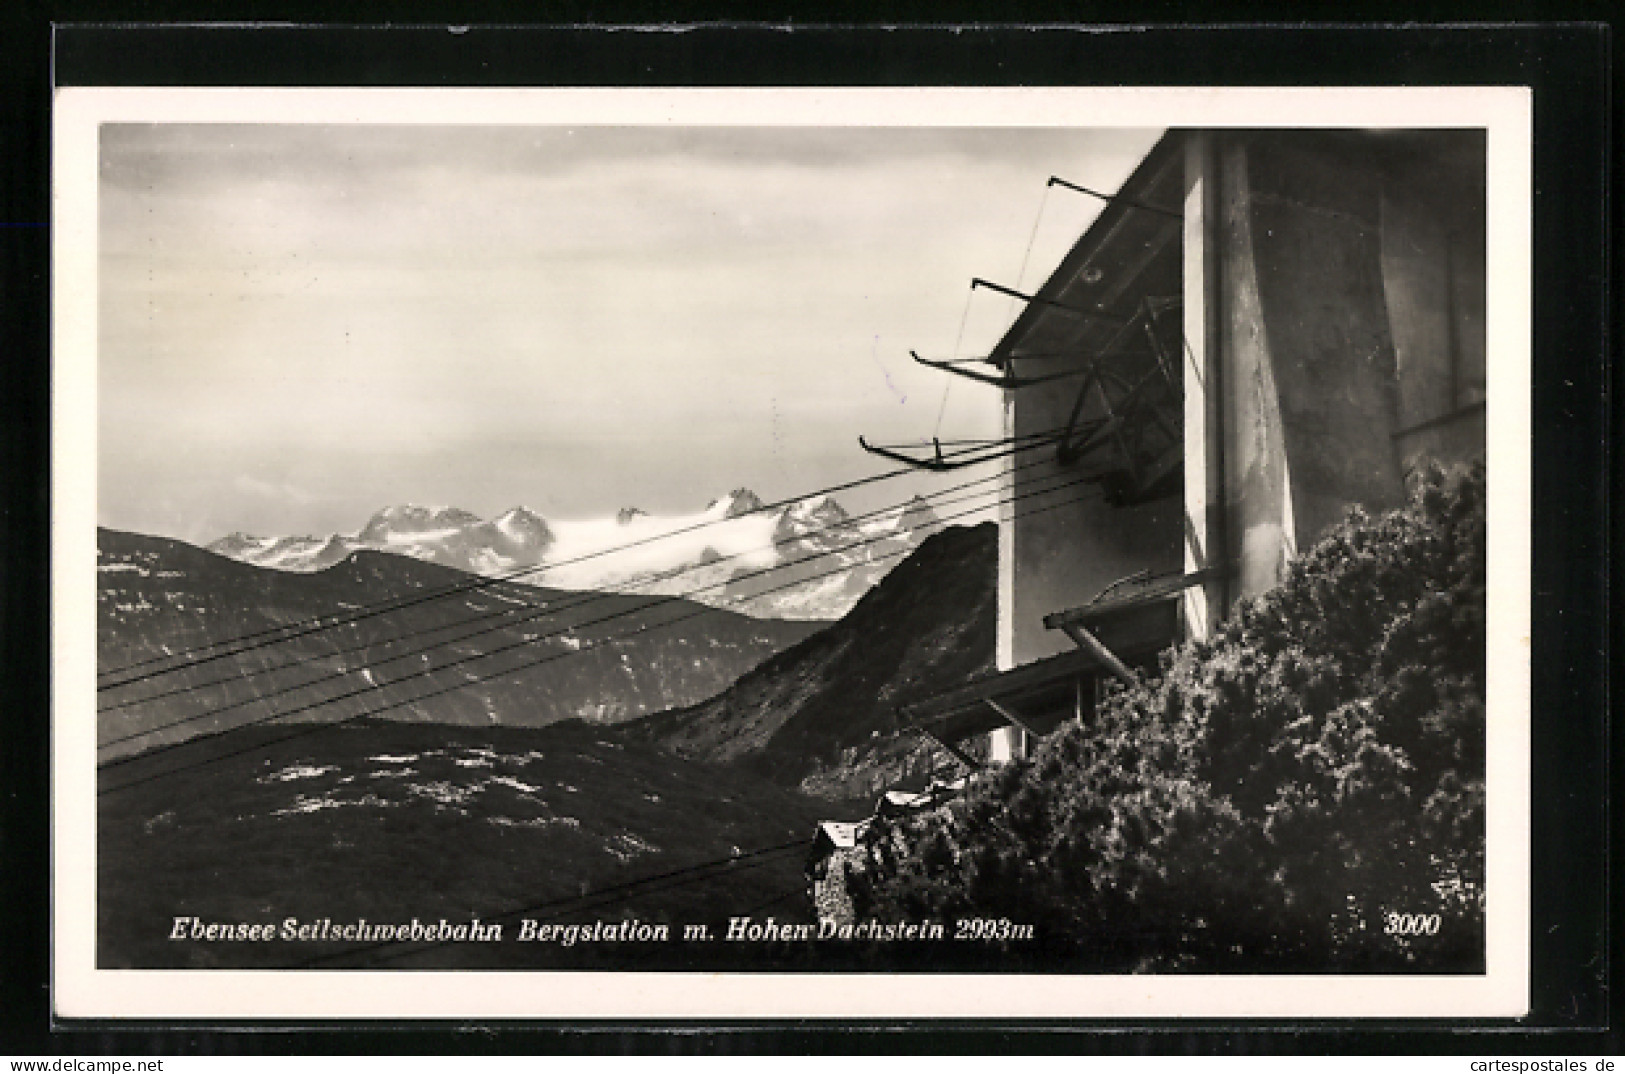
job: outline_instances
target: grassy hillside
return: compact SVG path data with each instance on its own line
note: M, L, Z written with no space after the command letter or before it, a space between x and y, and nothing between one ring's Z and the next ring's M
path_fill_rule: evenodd
M522 916L557 925L636 918L645 923L707 923L717 935L728 916L761 908L783 920L808 918L802 869L819 804L740 771L679 760L652 748L608 740L600 730L575 722L543 728L452 728L370 721L336 727L304 728L301 737L274 743L290 729L254 728L211 737L103 770L104 793L98 800L98 963L104 967L290 967L403 967L737 968L773 954L764 946L682 943L600 946L513 943ZM496 944L394 945L372 950L358 943L215 943L168 940L177 915L213 922L351 921L503 922L509 939ZM676 871L680 875L602 897L593 893ZM764 856L751 852L788 843L799 845Z

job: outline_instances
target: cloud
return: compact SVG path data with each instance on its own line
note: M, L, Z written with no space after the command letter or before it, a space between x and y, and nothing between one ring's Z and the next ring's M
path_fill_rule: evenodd
M316 494L287 482L275 482L267 481L245 474L238 474L233 481L233 486L238 492L254 497L301 506L307 506L321 501L327 498Z
M632 504L684 511L742 483L779 495L855 477L869 464L855 438L998 435L997 395L957 383L944 406L945 378L908 360L908 350L947 358L983 353L1015 314L1012 302L968 286L974 275L1032 289L1089 223L1097 203L1044 187L1050 174L1106 189L1121 181L1157 133L1091 130L514 128L169 125L104 125L100 198L98 361L101 498L108 524L143 529L155 491L173 497L180 519L211 517L257 533L349 526L388 501L448 502L488 512L522 501L577 517Z

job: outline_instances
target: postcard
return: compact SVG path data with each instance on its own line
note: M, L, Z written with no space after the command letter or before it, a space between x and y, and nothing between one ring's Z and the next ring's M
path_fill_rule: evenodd
M59 1017L206 1019L1258 1018L1519 1016L1529 1006L1530 100L1525 89L179 89L59 88L54 119L53 996Z

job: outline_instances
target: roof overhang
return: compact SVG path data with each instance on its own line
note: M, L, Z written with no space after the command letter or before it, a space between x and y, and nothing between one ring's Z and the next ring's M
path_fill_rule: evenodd
M1209 570L1129 579L1107 590L1087 605L1050 614L1043 621L1051 629L1081 628L1107 652L1104 657L1092 647L1083 647L975 680L898 709L902 725L921 730L946 743L1014 724L1041 735L1051 732L1074 708L1082 680L1120 672L1121 665L1144 665L1179 639L1179 600L1184 591L1209 579Z
M1073 627L1086 629L1104 645L1132 663L1148 651L1159 651L1178 639L1179 599L1185 590L1205 583L1214 573L1210 569L1127 580L1108 590L1086 605L1051 613L1043 618L1046 628L1066 630Z
M1042 735L1052 731L1070 709L1081 677L1096 674L1103 668L1090 654L1081 650L1070 651L977 680L898 709L903 726L925 731L943 742L950 742L1012 724L1009 713L1016 713L1021 724Z
M989 354L989 361L1001 366L1024 355L1100 354L1123 338L1125 323L1136 317L1145 298L1180 295L1183 271L1179 254L1184 194L1183 135L1171 130L1160 139L1041 286ZM1099 311L1099 318L1078 313L1089 310Z

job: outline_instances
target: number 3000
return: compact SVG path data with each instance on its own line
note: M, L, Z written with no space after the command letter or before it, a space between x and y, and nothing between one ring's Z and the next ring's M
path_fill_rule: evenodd
M1441 914L1413 914L1387 913L1384 918L1384 934L1403 936L1432 936L1439 932L1441 925Z

